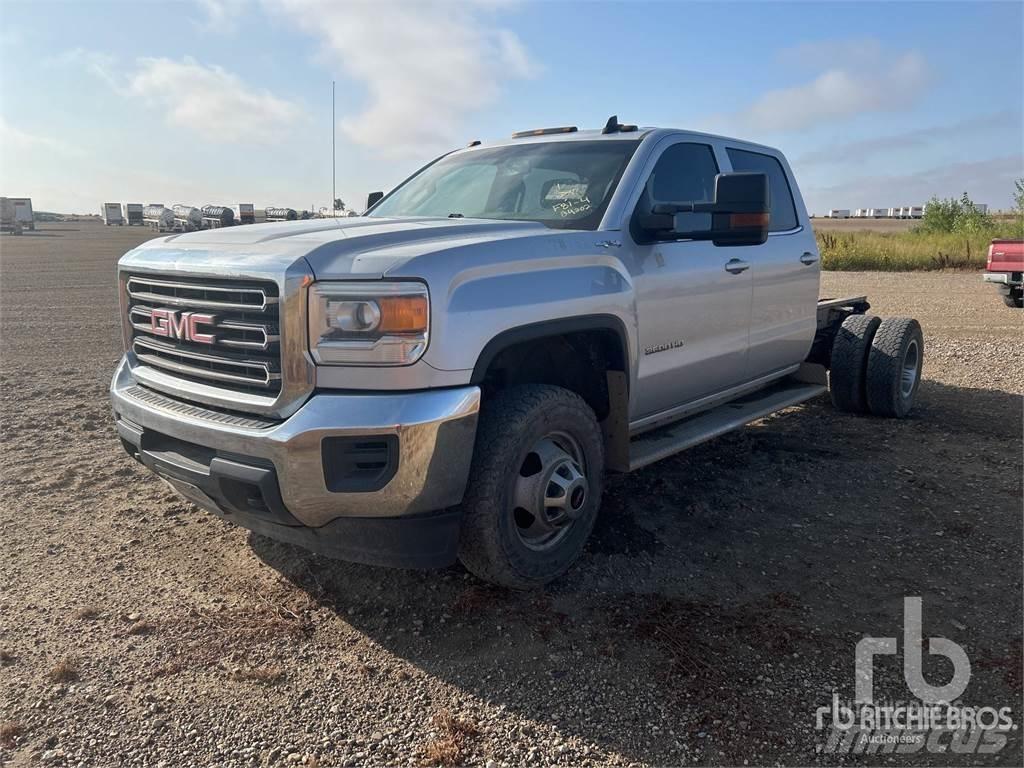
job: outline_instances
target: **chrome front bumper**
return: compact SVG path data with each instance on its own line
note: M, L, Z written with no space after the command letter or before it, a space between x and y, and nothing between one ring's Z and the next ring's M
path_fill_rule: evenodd
M276 422L234 415L175 400L138 386L123 358L111 383L111 399L121 435L152 434L182 442L226 462L244 462L247 457L272 464L284 507L302 526L319 527L341 517L381 518L396 517L437 510L458 504L464 494L474 445L481 390L475 386L392 394L374 393L314 394L287 420ZM368 492L332 492L327 486L321 443L326 437L397 436L397 466L391 479L379 490ZM181 482L171 483L181 490Z

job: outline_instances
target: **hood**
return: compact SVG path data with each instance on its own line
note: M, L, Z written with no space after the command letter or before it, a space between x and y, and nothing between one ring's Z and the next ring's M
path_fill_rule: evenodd
M120 263L125 267L152 267L158 265L177 271L204 272L220 274L252 274L283 270L298 260L305 259L318 279L339 278L351 275L381 277L415 257L431 252L469 245L552 232L541 224L530 222L460 219L352 217L236 226L175 235L149 241L125 256Z

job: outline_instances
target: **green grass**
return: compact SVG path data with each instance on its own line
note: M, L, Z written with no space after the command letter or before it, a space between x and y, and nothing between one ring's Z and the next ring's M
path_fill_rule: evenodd
M965 234L912 231L889 233L866 231L842 232L817 232L816 237L822 259L822 269L837 271L871 270L876 271L910 271L952 269L972 270L985 268L989 240L998 237L1022 237L1021 226L1014 222L1002 222L994 228L984 232Z

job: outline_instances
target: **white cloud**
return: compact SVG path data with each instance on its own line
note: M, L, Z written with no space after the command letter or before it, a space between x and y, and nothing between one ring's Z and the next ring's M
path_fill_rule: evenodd
M205 66L188 56L180 61L163 58L139 58L137 71L129 77L124 92L164 111L171 124L189 129L211 141L242 141L269 142L281 137L288 128L305 118L305 111L296 103L278 97L266 90L247 85L236 75L217 66Z
M800 69L821 69L832 67L854 68L865 65L869 65L885 57L885 51L880 41L873 38L860 38L858 39L842 39L822 40L800 43L780 50L776 57L781 64Z
M496 3L461 3L432 0L405 3L365 2L338 3L331 0L272 0L267 7L284 12L281 16L322 41L324 58L367 89L368 103L361 113L340 120L341 129L355 142L394 154L417 153L449 146L462 134L460 126L468 114L496 101L503 81L532 76L538 70L515 33L491 25L489 16Z
M780 132L801 130L823 123L851 118L864 113L893 111L907 108L914 102L928 81L927 63L916 50L897 54L887 53L877 41L866 40L802 45L782 53L781 60L806 68L824 69L812 79L801 84L767 91L748 107L734 113L714 116L707 121L713 128L752 132Z
M50 59L46 64L75 68L93 75L121 96L161 110L171 125L188 129L207 140L221 142L237 141L241 138L248 142L267 143L283 137L287 129L309 117L301 105L245 83L235 74L215 65L207 66L190 57L179 60L164 58L138 58L130 65L119 64L118 58L106 53L77 47Z
M990 208L1009 208L1014 179L1024 176L1024 155L1017 154L983 160L949 164L907 174L865 176L829 186L801 185L808 210L821 212L831 208L849 208L922 204L933 196L942 198L958 197L966 191L974 201L988 204Z
M21 129L7 122L5 118L0 115L0 144L6 152L11 150L27 152L37 150L69 156L79 156L83 154L79 148L61 139Z
M119 90L121 86L116 77L116 58L112 55L83 48L75 48L64 52L46 61L47 64L80 69L98 78L115 90Z
M990 114L940 125L935 125L895 134L884 135L856 141L832 143L825 147L805 153L794 160L794 165L803 167L823 165L861 164L867 159L875 156L925 148L944 141L978 140L978 136L1009 125L1021 128L1021 113L1009 109Z
M249 3L248 0L196 0L203 15L202 27L217 31L229 31L233 29L242 12Z

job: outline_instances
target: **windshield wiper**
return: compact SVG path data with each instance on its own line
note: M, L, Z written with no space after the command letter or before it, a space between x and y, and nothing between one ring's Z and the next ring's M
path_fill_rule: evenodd
M453 213L449 213L447 217L448 218L464 218L464 214L455 212Z

